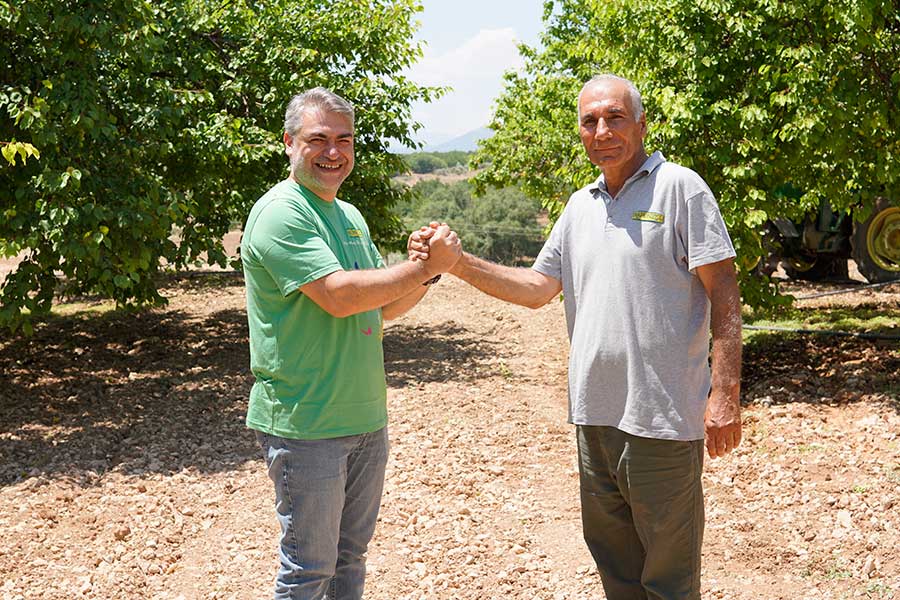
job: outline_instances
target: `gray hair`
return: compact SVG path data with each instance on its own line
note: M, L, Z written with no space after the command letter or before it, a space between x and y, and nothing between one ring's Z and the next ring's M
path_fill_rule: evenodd
M628 91L631 102L631 107L634 114L635 121L639 121L644 112L641 95L634 84L629 80L610 73L596 75L586 82L581 89L578 95L577 109L580 117L580 108L581 98L586 89L600 83L609 82L614 82L624 84Z
M306 110L314 109L341 114L349 118L352 128L355 120L355 112L352 104L340 96L323 87L316 87L294 96L288 104L285 115L284 131L292 137L298 133L301 127L303 114Z

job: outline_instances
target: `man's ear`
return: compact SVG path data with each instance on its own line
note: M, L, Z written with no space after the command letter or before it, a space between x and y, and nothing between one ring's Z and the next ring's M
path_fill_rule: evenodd
M287 152L288 154L287 149L292 146L292 137L286 132L284 132L283 137L283 141L285 145L286 154Z
M646 112L644 111L641 115L640 119L641 129L641 134L642 138L646 136L647 134L646 116Z

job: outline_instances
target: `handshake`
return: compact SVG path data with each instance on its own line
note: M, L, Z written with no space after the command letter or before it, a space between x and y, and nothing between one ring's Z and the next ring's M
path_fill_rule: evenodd
M427 226L423 226L409 236L407 247L409 261L427 261L426 268L427 272L435 276L444 273L450 272L462 256L462 247L458 235L445 223L431 222Z

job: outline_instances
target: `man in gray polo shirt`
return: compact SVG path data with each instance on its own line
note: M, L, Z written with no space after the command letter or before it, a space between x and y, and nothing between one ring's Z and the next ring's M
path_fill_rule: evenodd
M576 425L584 537L598 567L608 599L700 599L700 557L704 520L701 478L704 437L710 458L722 457L741 442L739 392L741 349L740 301L733 263L734 250L712 193L698 174L668 161L658 152L648 157L643 144L647 126L639 93L630 81L606 74L587 81L579 95L579 130L590 161L603 172L596 181L572 195L532 268L507 268L466 254L450 272L492 296L536 309L563 291L570 344L569 385L569 420ZM709 325L713 338L712 373L709 366Z

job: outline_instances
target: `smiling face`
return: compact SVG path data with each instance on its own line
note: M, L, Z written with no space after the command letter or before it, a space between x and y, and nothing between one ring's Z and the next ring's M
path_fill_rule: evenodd
M592 163L601 168L607 177L613 174L628 177L636 171L647 157L642 143L646 133L646 122L643 114L636 120L628 88L624 83L613 81L603 81L586 88L581 95L579 109L579 127L581 140Z
M284 133L285 152L290 157L292 178L326 201L332 201L336 196L340 186L350 173L354 165L353 126L351 120L345 115L316 108L311 108L303 111L300 129L295 136Z

